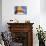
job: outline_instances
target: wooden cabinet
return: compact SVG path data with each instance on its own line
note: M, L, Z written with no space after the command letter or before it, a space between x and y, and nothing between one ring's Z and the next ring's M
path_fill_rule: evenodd
M33 46L33 30L31 29L33 29L32 25L34 24L32 23L6 23L9 25L8 29L9 27L9 31L11 31L13 39L13 41L20 43L24 44L21 46Z

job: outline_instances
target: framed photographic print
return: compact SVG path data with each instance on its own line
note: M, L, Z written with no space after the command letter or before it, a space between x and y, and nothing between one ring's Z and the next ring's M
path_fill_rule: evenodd
M15 14L27 14L27 7L25 6L15 6Z

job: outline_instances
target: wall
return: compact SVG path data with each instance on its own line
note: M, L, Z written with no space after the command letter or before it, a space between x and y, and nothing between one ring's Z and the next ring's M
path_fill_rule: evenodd
M40 0L40 8L41 12L45 14L46 12L46 0Z
M46 20L45 22L46 18L46 0L40 0L40 23L43 28L44 31L46 31Z
M44 20L46 19L46 15L44 15L41 8L43 8L44 4L42 7L42 4L43 2L39 0L19 0L21 1L17 0L11 0L13 1L9 0L2 0L2 23L3 29L1 30L5 31L9 30L8 29L7 21L8 23L10 19L14 19L15 20L16 19L20 21L18 22L25 22L25 20L30 20L31 23L34 23L33 28L33 37L34 35L33 40L33 44L34 46L38 46L38 40L36 36L36 26L37 28L39 24L44 28L42 29L46 30L45 26L46 28L46 22ZM18 5L21 6L22 5L27 6L27 15L15 15L14 12L14 7ZM41 4L41 5L40 6L40 4Z
M2 31L2 0L0 0L0 31Z
M28 0L20 0L20 1L19 0L16 1L16 0L11 1L11 0L4 0L2 1L2 22L4 27L9 20L11 19L16 19L19 20L20 22L24 22L24 21L29 19L31 22L38 22L39 23L39 14L40 14L40 0L37 1L37 0L34 1L34 0L30 0L29 2ZM16 15L14 14L14 8L16 5L26 5L27 6L27 15ZM19 2L17 3L17 2ZM18 18L20 18L18 19ZM36 18L34 19L34 18ZM21 2L20 1L21 1ZM23 18L23 19L22 19ZM37 20L38 20L38 21ZM6 28L5 29L6 29Z

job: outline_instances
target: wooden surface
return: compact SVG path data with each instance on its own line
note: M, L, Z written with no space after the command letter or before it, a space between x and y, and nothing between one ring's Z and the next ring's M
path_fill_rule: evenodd
M8 29L9 27L9 31L16 33L14 32L28 32L28 38L27 36L28 40L26 41L28 41L28 45L25 46L33 46L33 30L31 29L33 29L32 25L34 24L32 23L6 23L9 25Z

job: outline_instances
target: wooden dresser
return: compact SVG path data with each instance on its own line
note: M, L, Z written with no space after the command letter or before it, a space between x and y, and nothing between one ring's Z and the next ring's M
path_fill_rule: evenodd
M20 46L33 46L33 30L31 29L33 29L32 25L34 24L32 23L6 23L9 25L8 29L9 27L9 31L11 31L12 35L13 42L14 41L17 43L22 43L22 45ZM18 44L18 46L19 46L19 45Z

